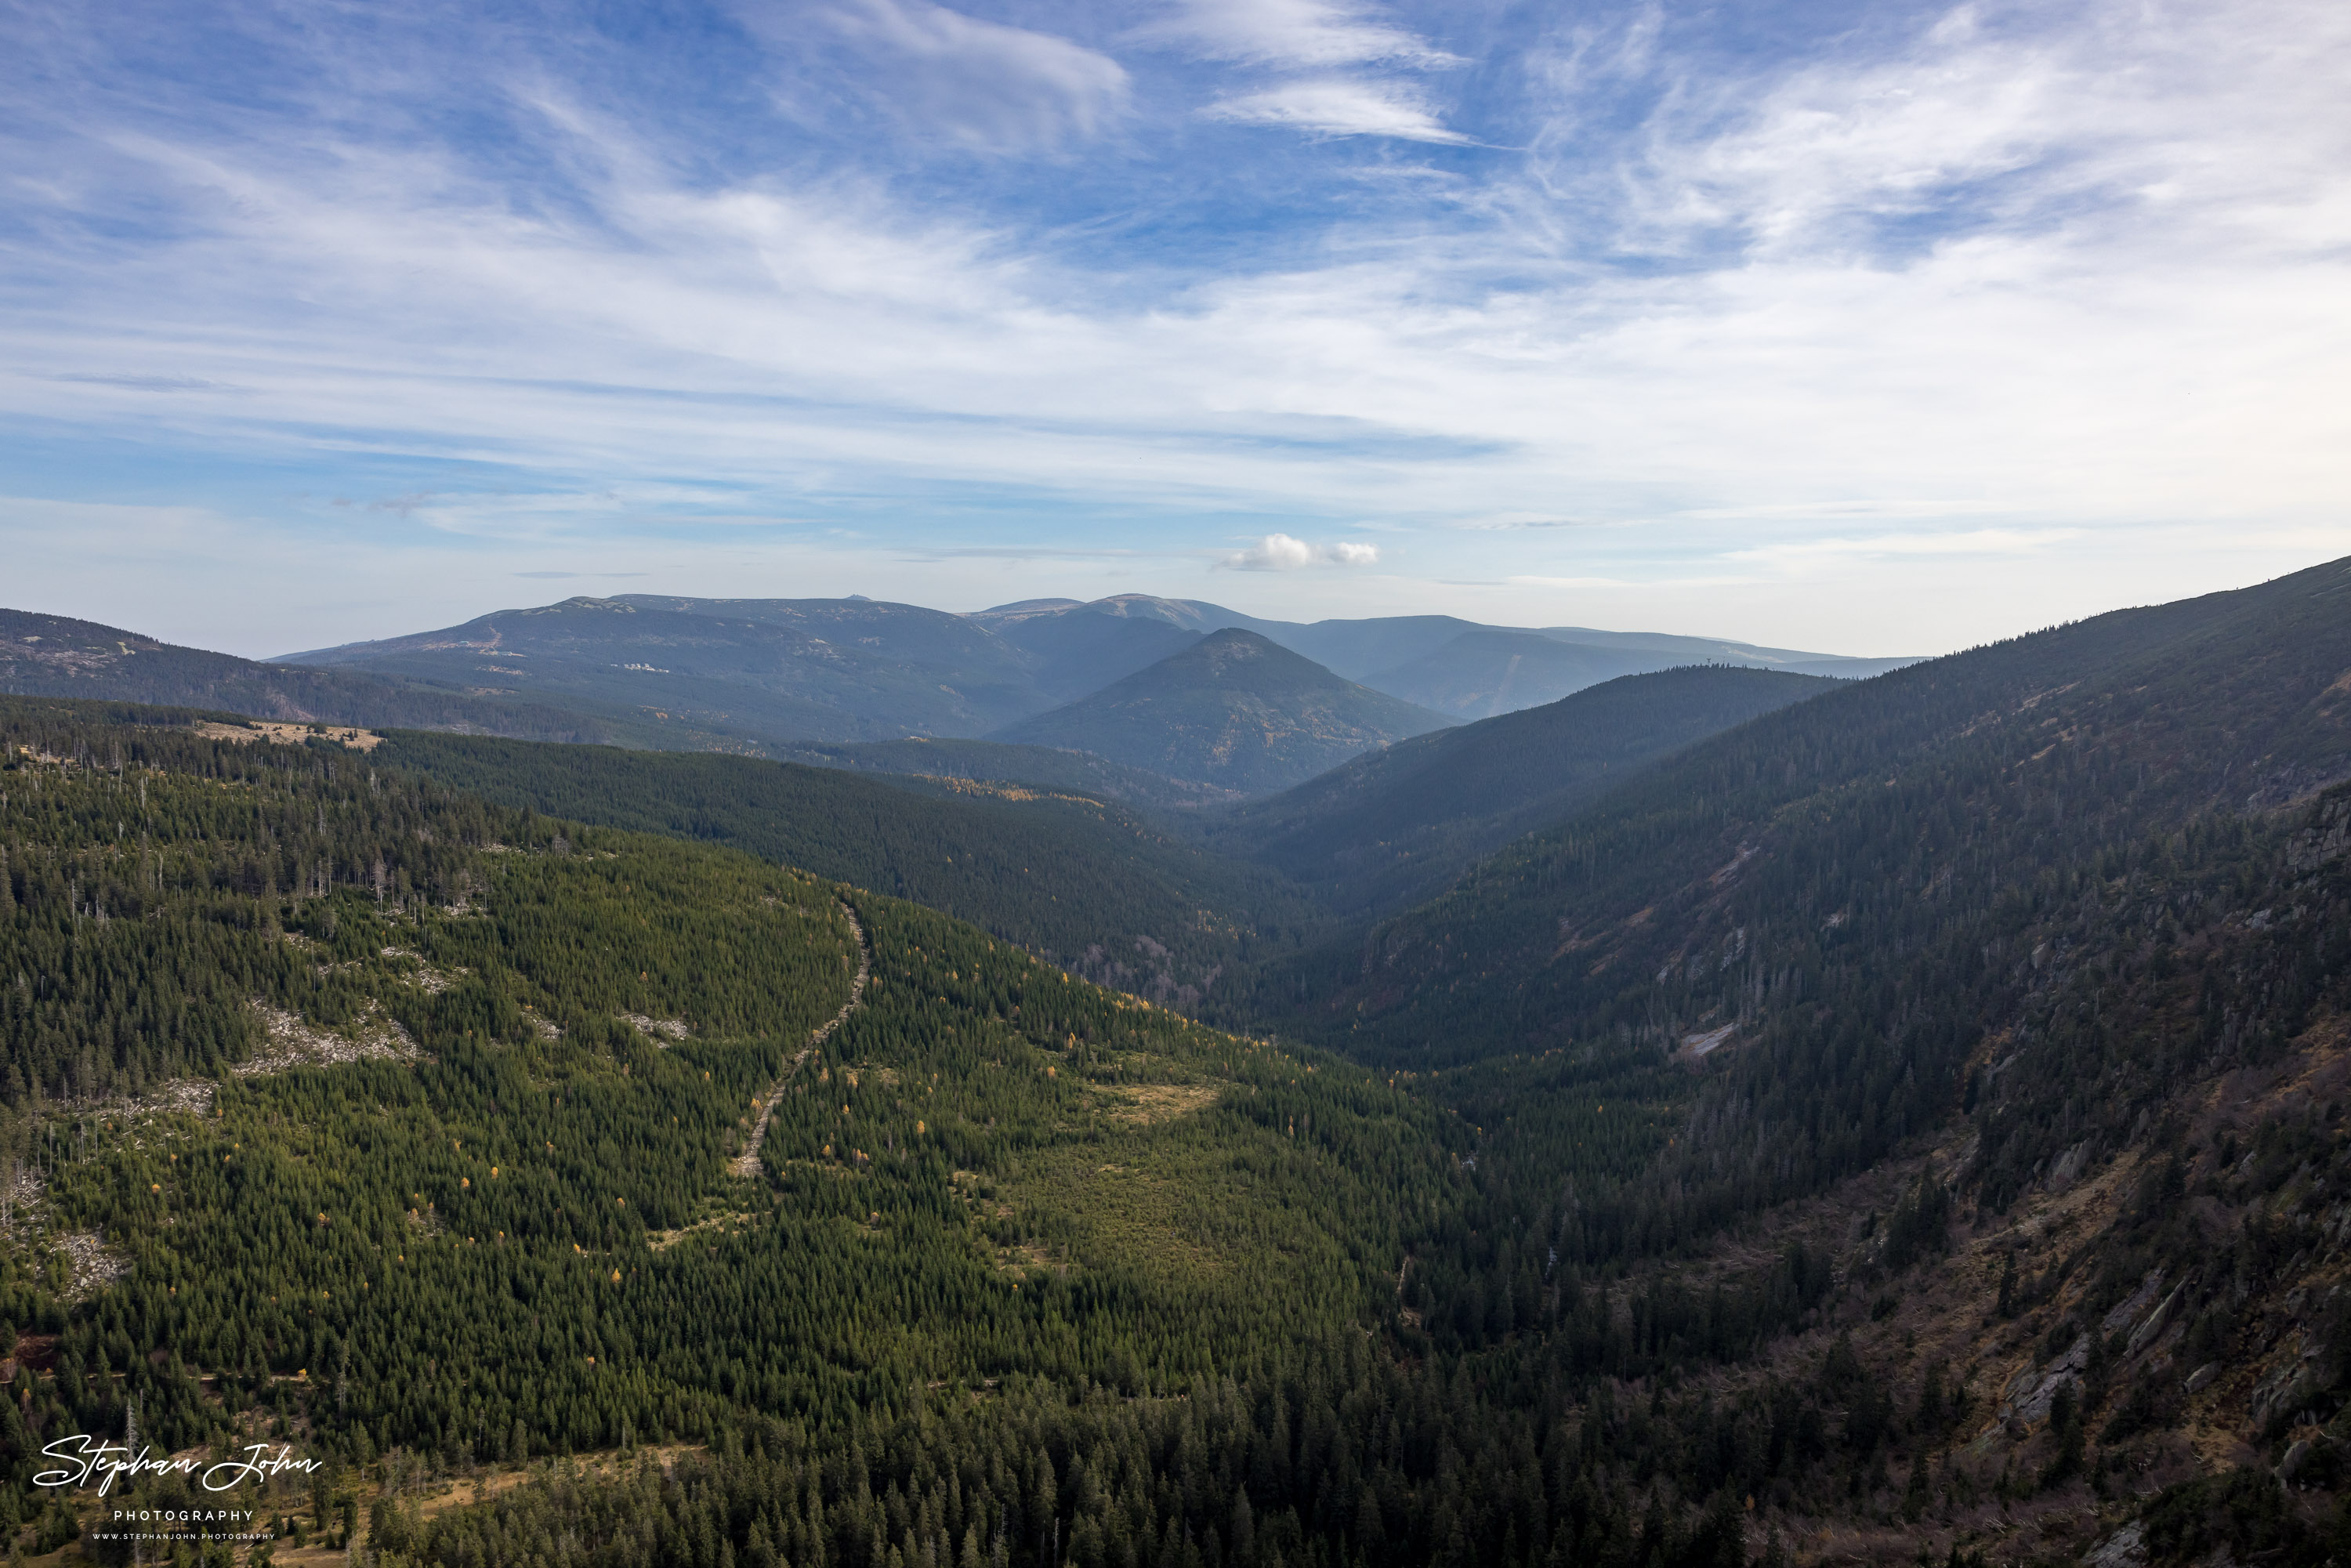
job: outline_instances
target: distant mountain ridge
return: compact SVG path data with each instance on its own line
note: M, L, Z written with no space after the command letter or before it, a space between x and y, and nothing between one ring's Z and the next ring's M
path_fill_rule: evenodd
M141 633L71 618L0 608L0 691L26 695L82 698L218 710L298 723L409 727L558 741L644 746L664 744L656 727L628 714L556 706L428 687L360 671L338 671L256 661L165 643Z
M1822 677L1718 665L1701 665L1619 677L1547 705L1421 736L1356 758L1282 793L1216 812L1199 825L1202 840L1223 853L1276 869L1312 893L1326 908L1349 918L1380 914L1436 892L1476 859L1523 833L1552 825L1682 747L1765 714L1835 688Z
M1857 676L1899 662L1844 660L1708 638L1486 626L1441 614L1293 623L1266 620L1203 601L1128 593L1092 601L1032 599L965 615L870 599L746 600L632 593L501 610L438 630L255 661L169 646L140 633L21 612L0 622L0 687L21 692L216 707L252 715L677 749L711 749L818 760L809 747L894 747L907 740L977 742L1090 695L1226 630L1243 630L1326 669L1338 680L1461 721L1521 710L1623 674L1701 661ZM1226 767L1163 787L1133 773L1101 787L1137 804L1191 804L1275 786L1233 787ZM1014 781L1066 788L1070 763L1004 749L985 754ZM897 748L831 759L868 771L918 770L935 758ZM1366 726L1364 736L1395 738L1412 730L1394 711ZM980 763L975 752L950 769L960 777ZM1263 777L1295 783L1286 764Z
M1447 727L1448 718L1355 684L1250 631L1232 627L1210 633L1182 651L1078 701L998 731L997 740L1083 749L1125 765L1251 792L1281 789L1380 746Z
M770 738L847 741L893 739L910 734L977 735L1050 704L1033 692L1019 652L966 618L909 605L849 601L726 601L632 595L611 599L577 597L547 606L496 612L449 629L292 655L294 662L389 674L478 692L531 694L544 700L592 703L656 711Z
M1918 662L1915 657L1852 658L1701 636L1602 631L1571 626L1531 628L1492 626L1447 615L1415 615L1293 622L1262 619L1205 601L1125 593L1090 602L1063 599L1026 600L975 612L969 618L1004 635L1042 638L1057 619L1091 617L1150 622L1200 634L1228 628L1245 629L1322 664L1343 678L1460 718L1479 718L1540 706L1604 681L1691 664L1712 664L1861 680Z

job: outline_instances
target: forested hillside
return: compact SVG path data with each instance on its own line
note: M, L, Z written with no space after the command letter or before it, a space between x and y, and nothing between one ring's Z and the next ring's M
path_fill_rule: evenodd
M828 1563L837 1568L1254 1568L2035 1562L2324 1563L2351 1555L2351 566L2339 563L2252 591L2086 622L1779 706L1668 755L1350 946L1252 972L1270 1027L1224 1035L935 911L774 857L838 852L917 819L747 784L734 761L395 736L371 752L228 739L199 714L21 701L0 712L0 1016L8 1049L0 1157L25 1162L0 1216L0 1312L21 1332L0 1427L0 1523L46 1551L95 1522L25 1484L53 1435L139 1429L173 1448L282 1434L332 1468L239 1497L277 1522L287 1562L334 1549L407 1565ZM169 1509L194 1494L150 1478L132 1500Z
M1683 746L1829 688L1822 679L1720 666L1697 666L1610 681L1556 702L1405 740L1352 760L1282 794L1201 816L1202 841L1227 855L1279 869L1335 915L1355 917L1385 913L1437 892L1477 858L1532 830L1551 826Z
M294 1435L362 1477L393 1458L434 1468L654 1442L820 1444L841 1481L829 1534L842 1555L887 1554L880 1500L845 1472L858 1432L931 1407L930 1389L1024 1385L1020 1420L1095 1386L1134 1397L1353 1337L1393 1313L1395 1262L1458 1183L1447 1118L1343 1062L1203 1030L1160 1009L1095 988L939 914L737 854L497 808L337 747L242 744L58 706L18 705L0 716L5 915L10 1155L24 1159L0 1311L44 1338L38 1396L0 1416L12 1516L27 1518L29 1449L57 1432L120 1430L128 1410L168 1449L246 1433ZM1045 1520L977 1512L1041 1558ZM1019 1454L1003 1508L1034 1495L1033 1455ZM323 1495L282 1503L332 1531L337 1505ZM378 1545L405 1529L394 1486Z
M384 742L383 758L491 799L583 821L730 845L763 858L886 892L973 922L1063 967L1189 1012L1234 964L1296 947L1315 913L1276 876L1208 854L1121 807L1090 796L962 780L900 784L830 770L733 758L529 745L473 737L398 734Z
M775 759L909 779L1014 784L1077 794L1166 812L1239 800L1238 792L1196 780L1185 780L1116 763L1090 752L954 737L913 737L901 740L835 744L775 743L765 749Z
M1727 1067L1713 1092L1740 1106L1737 1155L1694 1136L1655 1173L1668 1214L1642 1221L1667 1238L1864 1168L1953 1103L1967 1057L2013 1016L2032 912L2101 879L2113 857L2285 802L2351 772L2351 570L2336 564L2245 591L2104 617L1843 687L1704 742L1562 827L1512 845L1430 904L1374 931L1358 949L1300 965L1284 976L1299 1022L1368 1058L1415 1064L1610 1043L1657 1051L1722 1050Z

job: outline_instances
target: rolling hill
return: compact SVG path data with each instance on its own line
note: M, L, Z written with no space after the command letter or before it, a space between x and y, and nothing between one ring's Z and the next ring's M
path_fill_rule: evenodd
M993 739L1091 751L1118 763L1241 791L1260 792L1292 785L1374 747L1446 726L1446 718L1347 681L1250 632L1229 629L1209 634L1182 651L1079 701L999 730Z
M914 607L862 601L724 601L629 596L612 599L577 598L538 608L502 611L441 631L288 655L288 662L389 675L475 692L638 711L760 738L840 741L894 738L910 734L977 735L1050 705L1029 683L1026 656L965 618Z
M163 643L140 633L86 622L20 611L0 610L0 692L210 709L281 721L369 726L388 725L521 736L559 741L643 745L677 742L674 732L632 712L490 697L358 673L263 663ZM717 738L696 735L687 744Z

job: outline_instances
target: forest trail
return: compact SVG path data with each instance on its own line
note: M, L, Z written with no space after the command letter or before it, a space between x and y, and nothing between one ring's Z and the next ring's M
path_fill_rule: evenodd
M871 970L871 950L868 937L852 907L843 902L838 904L849 922L857 942L858 962L849 999L832 1018L817 1028L762 1103L744 1152L732 1164L731 1170L737 1176L756 1177L760 1174L760 1150L772 1110L800 1067L826 1039L861 1006Z

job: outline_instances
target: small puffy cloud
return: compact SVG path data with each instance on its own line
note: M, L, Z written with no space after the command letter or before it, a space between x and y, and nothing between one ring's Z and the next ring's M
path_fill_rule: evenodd
M1327 136L1376 135L1432 143L1464 145L1472 140L1442 125L1418 93L1396 83L1324 79L1290 83L1263 91L1219 100L1202 111L1207 117L1238 123L1278 126Z
M1244 570L1290 570L1313 567L1354 567L1374 565L1379 560L1376 545L1354 542L1311 543L1282 533L1272 533L1217 563L1220 569Z

